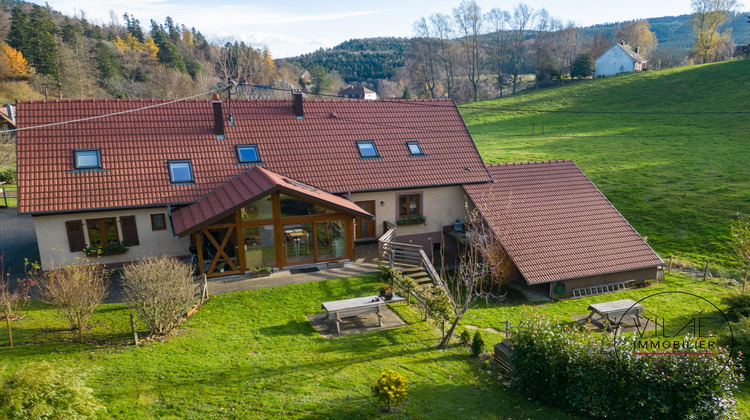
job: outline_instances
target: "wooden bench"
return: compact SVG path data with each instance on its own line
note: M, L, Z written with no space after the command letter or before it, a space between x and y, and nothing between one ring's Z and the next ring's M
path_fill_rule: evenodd
M334 301L321 303L321 308L328 311L328 320L335 324L336 334L340 333L340 327L341 319L371 313L376 313L378 318L378 326L382 327L382 318L381 311L385 309L386 303L393 303L403 301L403 298L394 294L392 299L387 301L378 296L371 296Z

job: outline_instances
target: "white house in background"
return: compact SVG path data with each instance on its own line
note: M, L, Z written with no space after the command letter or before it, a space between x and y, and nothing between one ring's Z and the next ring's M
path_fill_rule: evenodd
M633 49L623 41L612 47L595 60L595 66L594 77L600 77L645 70L647 61L639 54L639 48Z
M344 89L339 91L339 96L349 98L358 99L373 100L377 100L377 93L365 87L361 86L353 86L349 85Z

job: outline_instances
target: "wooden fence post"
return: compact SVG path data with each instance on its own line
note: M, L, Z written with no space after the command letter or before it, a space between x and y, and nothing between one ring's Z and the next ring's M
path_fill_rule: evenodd
M704 270L703 281L707 280L706 279L709 263L708 259L706 262L706 264Z
M746 268L745 271L744 279L742 289L743 293L745 291L745 287L747 282L748 276L748 268Z
M670 274L671 274L672 258L671 254L669 257L668 270L667 272Z
M133 334L134 344L135 346L139 345L139 340L138 336L135 321L134 316L131 312L130 317L131 329Z

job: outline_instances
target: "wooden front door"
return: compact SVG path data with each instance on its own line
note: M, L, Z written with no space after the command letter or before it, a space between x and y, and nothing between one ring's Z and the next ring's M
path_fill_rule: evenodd
M355 239L374 239L376 235L376 221L368 219L358 218L356 220L356 232ZM355 202L355 204L359 206L370 214L375 215L375 202L373 199L368 201L363 201Z

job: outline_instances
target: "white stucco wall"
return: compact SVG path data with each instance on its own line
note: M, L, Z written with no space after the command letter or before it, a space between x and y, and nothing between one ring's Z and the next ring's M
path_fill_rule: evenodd
M168 216L167 208L133 209L37 216L33 217L41 260L44 269L48 269L51 263L57 264L65 264L72 261L77 257L82 257L82 252L70 252L65 222L80 219L83 223L84 236L86 243L90 244L87 227L86 219L93 219L117 217L118 236L122 241L122 232L118 216L135 216L139 240L139 245L130 246L128 251L124 254L100 257L100 263L105 264L121 263L138 260L148 256L170 255L181 256L189 255L189 249L190 241L189 237L179 238L174 238L170 228L167 216L167 230L152 231L150 214L164 214Z
M448 186L442 187L376 192L354 193L350 196L353 202L375 200L376 232L376 237L380 237L383 233L383 222L388 221L395 225L398 217L397 200L399 195L415 193L422 193L422 206L423 214L426 218L426 224L408 225L398 226L397 232L399 236L415 235L442 231L443 226L452 225L456 219L465 219L465 194L462 186Z
M595 70L594 77L607 76L634 71L635 67L635 60L628 55L619 45L615 45L604 53L602 56L595 60Z

